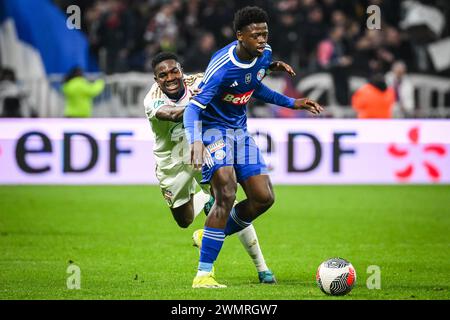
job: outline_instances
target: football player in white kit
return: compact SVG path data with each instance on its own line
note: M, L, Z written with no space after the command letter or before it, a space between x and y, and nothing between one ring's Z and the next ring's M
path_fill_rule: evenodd
M146 96L144 100L145 111L150 123L155 139L153 152L156 160L156 176L159 182L162 193L168 204L174 218L181 228L187 228L204 208L207 215L215 200L210 194L209 185L199 184L202 179L201 171L195 170L190 163L189 145L184 136L184 130L182 124L184 109L190 100L198 91L197 87L203 78L203 74L184 75L180 64L176 55L166 52L162 52L154 57L152 61L155 82ZM260 247L254 226L250 225L238 233L238 237L253 261L257 270L260 283L277 283L272 272L267 266ZM202 241L202 229L195 231L193 237L194 245L200 248ZM205 153L205 158L208 159L209 154ZM201 191L195 192L199 186Z

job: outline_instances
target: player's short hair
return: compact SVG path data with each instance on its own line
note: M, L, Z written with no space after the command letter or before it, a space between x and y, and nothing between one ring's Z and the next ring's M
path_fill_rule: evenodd
M266 12L259 7L253 6L248 6L239 10L235 13L234 18L233 25L235 33L236 32L249 25L253 23L268 23L268 16Z
M156 65L166 60L174 60L178 62L179 62L178 56L176 54L169 52L160 52L153 58L151 63L153 71L155 69Z

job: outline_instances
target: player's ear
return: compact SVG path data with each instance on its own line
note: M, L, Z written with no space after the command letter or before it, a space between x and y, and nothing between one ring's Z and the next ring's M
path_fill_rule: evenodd
M238 41L242 41L243 39L243 35L241 31L239 30L237 30L236 35L236 36L238 40Z

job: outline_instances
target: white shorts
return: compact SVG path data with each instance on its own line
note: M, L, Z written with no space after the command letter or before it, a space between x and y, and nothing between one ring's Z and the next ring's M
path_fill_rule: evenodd
M205 192L209 194L209 185L201 185L202 176L201 171L195 171L191 165L181 164L169 169L160 169L160 167L156 166L156 176L160 184L160 186L163 196L170 208L176 208L181 206L190 201L192 194L195 193L198 186Z

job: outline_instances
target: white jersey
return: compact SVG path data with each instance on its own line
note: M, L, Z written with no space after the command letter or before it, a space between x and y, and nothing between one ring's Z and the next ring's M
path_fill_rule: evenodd
M192 95L191 90L196 89L203 78L203 73L183 77L183 81L185 88L185 94L177 101L171 100L160 88L155 82L147 94L144 99L145 112L150 122L151 128L154 134L155 140L153 151L157 164L160 169L170 169L180 163L180 156L182 156L179 151L184 150L188 150L187 142L184 138L183 122L175 122L157 119L155 115L159 108L163 106L187 106ZM178 152L177 157L173 157L173 151Z

